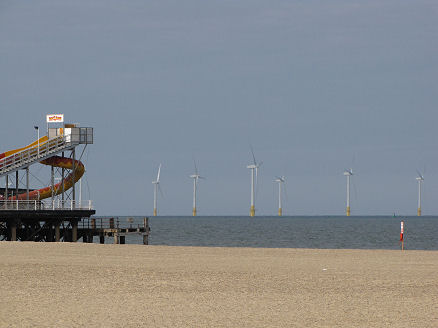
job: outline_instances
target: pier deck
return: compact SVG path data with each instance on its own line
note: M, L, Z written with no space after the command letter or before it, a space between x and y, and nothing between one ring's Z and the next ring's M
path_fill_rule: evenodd
M91 216L95 214L95 210L91 208L91 203L71 202L53 202L48 204L38 201L2 201L0 204L0 240L17 241L76 242L82 239L83 242L93 242L93 237L98 236L100 243L105 243L105 237L114 238L114 243L119 244L125 244L125 236L134 235L139 235L143 236L143 244L147 245L150 230L148 220L148 218L144 218L143 224L132 225L133 221L128 220L129 226L123 221L118 218L92 218Z

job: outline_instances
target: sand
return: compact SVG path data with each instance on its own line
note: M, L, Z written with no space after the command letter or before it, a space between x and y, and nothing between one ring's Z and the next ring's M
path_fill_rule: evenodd
M0 327L266 327L438 327L438 251L342 250L183 247L55 243L0 242Z

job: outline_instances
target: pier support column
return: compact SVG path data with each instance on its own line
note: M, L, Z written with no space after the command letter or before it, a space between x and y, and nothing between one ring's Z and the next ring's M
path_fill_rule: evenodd
M72 242L77 242L78 236L78 222L79 221L75 220L71 222L72 228Z
M54 234L53 225L48 223L46 223L46 232L45 237L47 242L53 242L55 238L54 239Z
M60 242L60 224L61 223L57 222L55 224L55 242Z
M10 223L10 240L13 241L17 241L17 224L15 220L12 220Z
M119 235L118 237L117 233L114 233L114 244L119 244Z
M150 229L149 228L148 219L146 216L144 219L144 227L146 234L143 235L143 245L148 245L148 237Z

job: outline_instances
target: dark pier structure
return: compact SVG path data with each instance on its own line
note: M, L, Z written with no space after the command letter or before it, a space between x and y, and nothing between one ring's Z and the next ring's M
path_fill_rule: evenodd
M0 209L0 240L19 241L45 241L49 242L54 241L58 242L61 241L75 242L82 237L81 232L78 228L79 222L83 219L95 214L95 210L73 209L52 209L31 208L27 209Z
M65 210L41 209L8 209L10 210L2 209L0 212L0 240L17 241L76 242L81 240L86 243L92 243L95 236L98 237L101 244L105 243L105 238L111 238L115 244L125 244L125 237L131 235L139 235L143 237L143 244L147 246L150 229L148 218L144 218L142 224L133 225L132 223L128 226L118 218L92 218L91 215L95 214L95 210L73 209Z

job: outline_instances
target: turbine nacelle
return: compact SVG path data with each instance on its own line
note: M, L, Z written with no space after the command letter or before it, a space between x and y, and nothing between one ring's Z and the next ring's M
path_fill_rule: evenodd
M348 170L344 170L344 171L343 175L346 176L352 176L353 174L352 169Z
M198 179L205 179L205 177L203 177L198 174L192 174L194 175L190 175L189 177L197 180Z

